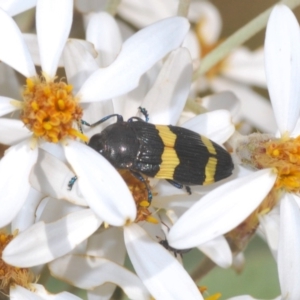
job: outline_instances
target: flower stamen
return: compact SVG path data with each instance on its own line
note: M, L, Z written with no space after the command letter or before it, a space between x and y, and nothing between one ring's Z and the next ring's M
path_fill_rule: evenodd
M46 141L56 143L68 137L73 139L77 137L86 142L89 139L79 131L73 128L74 123L78 124L80 121L83 114L83 110L79 105L78 99L73 97L72 92L72 86L62 82L47 81L42 77L40 78L27 78L26 83L27 83L23 92L24 103L22 109L21 119L29 130L33 132L34 137L42 139Z
M2 259L2 253L5 248L8 244L14 237L13 235L8 235L2 232L0 234L0 291L3 293L8 295L9 293L10 286L15 285L19 285L26 288L30 289L30 285L34 280L34 275L26 268L20 268L8 265Z

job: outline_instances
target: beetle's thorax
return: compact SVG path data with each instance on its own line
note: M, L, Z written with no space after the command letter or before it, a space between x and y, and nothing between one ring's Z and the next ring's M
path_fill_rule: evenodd
M113 165L117 168L131 168L132 164L133 164L139 149L140 144L133 129L129 125L129 123L125 122L119 122L111 125L106 128L99 134L94 135L90 140L88 145L94 149L106 158Z

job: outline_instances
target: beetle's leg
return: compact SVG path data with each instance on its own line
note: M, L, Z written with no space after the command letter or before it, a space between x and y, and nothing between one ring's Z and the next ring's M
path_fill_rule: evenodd
M147 190L148 196L148 202L151 203L152 199L153 198L152 193L147 183L147 182L141 174L135 171L131 170L130 169L131 174L136 178L145 184Z
M168 181L170 184L179 189L182 189L183 187L183 185L175 181L168 179L165 180Z
M68 183L68 190L72 190L72 188L77 179L77 176L73 176L75 177L72 177Z
M91 127L94 127L104 122L113 117L117 117L117 122L123 122L123 118L122 115L116 114L113 114L109 115L92 124L90 124L87 122L83 120L81 120L81 124Z
M185 188L188 194L191 195L192 194L190 186L185 186Z
M166 179L170 184L177 188L182 189L183 187L183 185L175 181L168 179ZM188 194L191 195L191 190L189 186L185 186L185 188Z
M140 111L144 116L145 117L145 121L148 122L149 120L149 116L148 112L145 108L141 107L138 107Z

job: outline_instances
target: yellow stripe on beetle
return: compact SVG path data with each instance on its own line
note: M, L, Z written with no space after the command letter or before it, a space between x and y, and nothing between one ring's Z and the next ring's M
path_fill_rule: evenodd
M204 136L201 135L201 139L203 143L206 147L209 153L212 154L216 155L216 151L214 145L213 145L211 140L210 140Z
M215 182L215 179L214 179L216 171L217 160L218 159L214 157L210 157L206 165L205 170L205 182L204 180L203 185L211 184L211 183Z
M174 149L177 136L171 131L169 127L160 125L155 125L156 128L160 137L162 140L165 147L161 156L162 163L160 165L160 169L156 175L155 176L156 178L173 179L174 177L174 171L176 167L180 162L177 154L175 149Z
M177 135L172 132L168 126L160 125L155 125L155 128L158 130L160 138L162 139L163 143L166 147L170 147L173 148L175 147L175 143L177 136Z

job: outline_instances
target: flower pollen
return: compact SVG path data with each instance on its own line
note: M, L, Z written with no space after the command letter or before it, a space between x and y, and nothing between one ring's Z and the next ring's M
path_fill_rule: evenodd
M222 295L220 294L222 293L218 293L204 297L205 300L216 300L220 299ZM200 292L203 296L208 293L207 291L207 287L205 286L198 286L198 288Z
M132 175L130 171L123 169L122 170L118 170L120 174L126 183L135 201L137 209L137 216L135 222L145 221L156 224L158 223L158 220L154 217L152 215L148 208L150 204L147 199L148 199L148 192L146 187L145 184ZM147 181L148 187L149 185L148 178Z
M2 259L2 253L4 249L7 245L14 237L13 235L7 235L1 231L0 233L0 288L0 292L8 295L9 293L10 286L15 285L19 285L25 288L30 289L30 285L34 280L34 275L26 268L20 268L8 265Z
M236 152L243 164L249 165L257 169L270 168L276 169L277 175L277 179L275 185L275 189L282 189L288 192L300 193L300 136L296 138L286 138L286 137L278 139L268 135L254 134L248 137L248 141L240 144L237 148Z
M21 119L28 129L32 131L34 138L40 138L48 142L56 143L68 137L73 139L77 137L85 141L89 139L79 131L73 128L74 123L79 123L83 114L83 109L79 106L78 101L72 94L72 86L62 81L58 82L48 81L41 77L42 78L27 78L25 88L23 92L24 103L22 108Z

